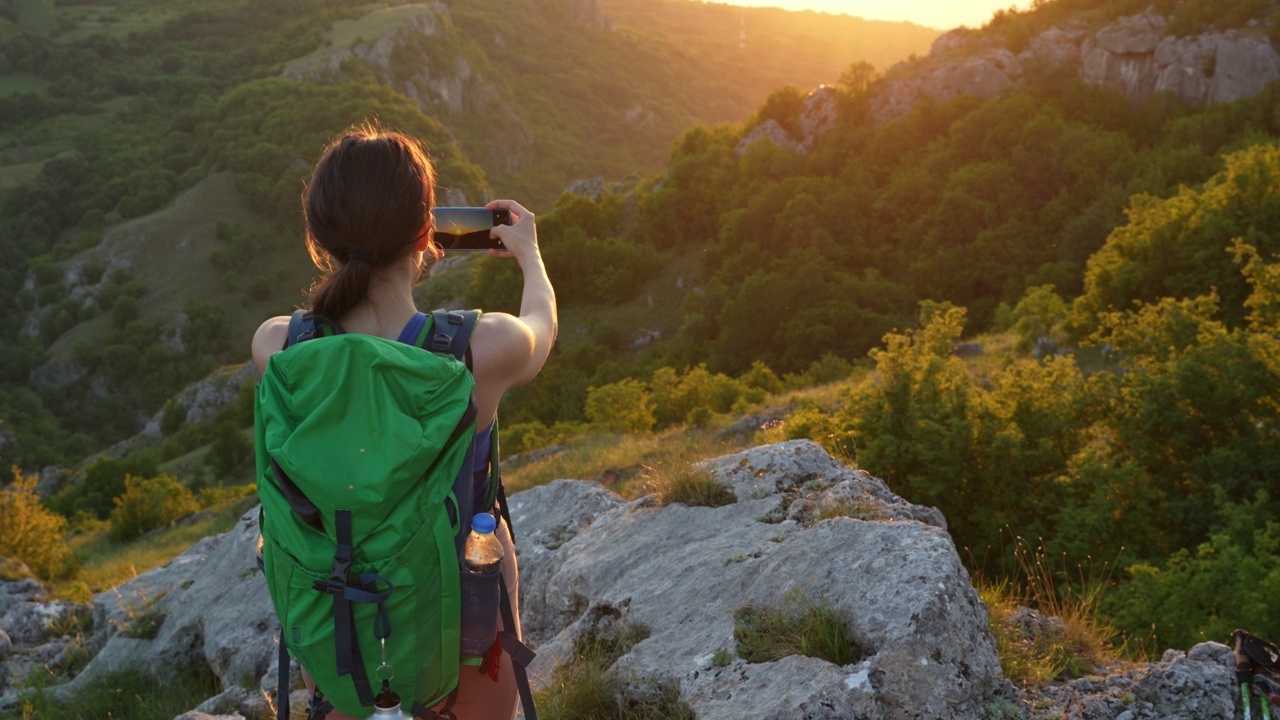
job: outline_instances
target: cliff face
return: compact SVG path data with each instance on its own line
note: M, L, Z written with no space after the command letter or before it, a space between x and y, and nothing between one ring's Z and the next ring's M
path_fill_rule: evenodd
M1026 71L1036 65L1071 68L1083 81L1115 88L1137 105L1158 92L1169 91L1191 106L1225 102L1258 93L1270 82L1280 77L1280 58L1262 27L1210 32L1188 37L1176 37L1166 32L1167 18L1151 13L1121 18L1093 31L1078 20L1040 32L1018 53L1003 45L996 35L960 28L938 38L927 57L893 66L873 91L872 108L877 119L885 120L904 116L922 96L942 100L964 95L987 99L1023 82Z

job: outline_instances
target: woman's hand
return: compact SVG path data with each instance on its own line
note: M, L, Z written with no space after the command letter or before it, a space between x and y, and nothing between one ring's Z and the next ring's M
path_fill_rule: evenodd
M534 214L513 200L495 200L488 203L485 207L490 210L501 208L507 209L511 215L512 225L496 225L491 230L490 237L500 240L507 249L503 250L490 249L490 254L496 257L514 256L523 268L527 259L540 256L537 239L535 218Z

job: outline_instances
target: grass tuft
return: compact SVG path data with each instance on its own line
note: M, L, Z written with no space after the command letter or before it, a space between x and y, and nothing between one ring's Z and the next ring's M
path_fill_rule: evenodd
M611 667L614 662L647 636L647 630L631 624L615 636L586 636L575 645L575 658L558 669L551 684L535 695L539 716L551 720L597 720L603 718L622 720L693 720L693 713L680 698L677 687L661 686L641 700L625 697L619 679Z
M738 643L737 654L749 663L773 662L792 655L802 655L822 659L840 666L852 664L862 659L862 653L852 638L845 623L834 610L825 604L812 602L797 594L791 594L780 607L763 607L743 606L734 613L735 626L734 635Z
M663 504L681 504L689 506L710 507L719 507L735 503L736 497L733 491L716 481L709 472L684 464L668 473L657 473L650 469L650 477L655 487L661 496Z

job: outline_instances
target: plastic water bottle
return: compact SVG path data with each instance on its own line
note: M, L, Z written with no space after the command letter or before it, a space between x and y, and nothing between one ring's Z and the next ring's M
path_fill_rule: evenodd
M464 547L464 567L472 574L488 574L500 568L504 553L503 547L494 533L496 526L496 519L492 514L481 513L474 516L472 526Z
M496 638L500 593L499 581L504 550L495 534L496 520L491 514L482 513L474 516L471 529L464 546L461 579L461 651L464 656L480 657L489 650Z

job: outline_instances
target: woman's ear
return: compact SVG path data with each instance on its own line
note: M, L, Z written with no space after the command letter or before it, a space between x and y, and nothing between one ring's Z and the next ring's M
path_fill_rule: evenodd
M415 242L413 247L416 252L425 252L433 241L433 229L429 224L423 228Z

